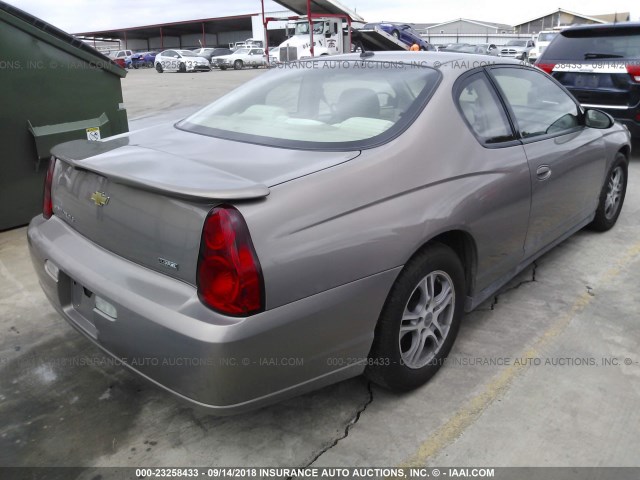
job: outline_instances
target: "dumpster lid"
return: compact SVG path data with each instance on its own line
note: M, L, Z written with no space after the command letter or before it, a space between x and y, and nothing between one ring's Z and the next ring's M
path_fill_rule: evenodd
M102 69L124 78L128 72L112 62L110 58L104 55L89 45L58 28L36 17L31 14L6 3L0 0L0 21L5 21L54 46L88 62L93 65Z

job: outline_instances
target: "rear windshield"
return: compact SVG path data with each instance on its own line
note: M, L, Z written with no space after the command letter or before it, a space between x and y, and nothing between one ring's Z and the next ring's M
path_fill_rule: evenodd
M560 33L544 52L544 59L567 60L590 60L623 58L624 59L640 59L640 27L632 28L612 28L584 29L569 30Z
M178 124L178 128L220 138L289 148L342 150L369 148L385 142L404 131L420 112L439 83L441 73L435 69L414 65L372 61L317 60L284 65L248 83Z

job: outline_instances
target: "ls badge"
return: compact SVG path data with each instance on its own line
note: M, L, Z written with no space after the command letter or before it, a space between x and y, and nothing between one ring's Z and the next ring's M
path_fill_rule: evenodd
M106 196L106 194L102 192L97 191L92 194L90 198L97 206L102 207L108 204L110 199L110 197Z

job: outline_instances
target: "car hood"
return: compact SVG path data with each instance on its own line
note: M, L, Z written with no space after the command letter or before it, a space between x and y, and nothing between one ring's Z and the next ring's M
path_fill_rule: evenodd
M215 138L178 130L171 124L143 130L96 142L80 140L60 144L52 149L52 155L78 168L94 172L107 177L114 182L184 198L237 199L259 198L269 195L270 187L338 165L359 156L360 151L338 152L304 151L257 145Z

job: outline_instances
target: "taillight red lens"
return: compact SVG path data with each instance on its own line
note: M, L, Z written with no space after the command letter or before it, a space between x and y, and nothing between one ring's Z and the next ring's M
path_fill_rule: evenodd
M551 74L556 65L557 64L545 63L535 63L535 66L549 74Z
M53 214L53 208L51 192L52 183L53 179L53 175L55 167L56 160L53 156L49 162L49 164L45 179L44 187L43 210L43 215L45 219L49 219Z
M628 72L631 76L634 81L638 83L640 83L640 65L627 65L626 67Z
M230 206L215 207L208 215L203 229L197 275L198 294L201 301L209 307L224 314L234 316L247 316L264 310L264 291L261 267L253 246L248 228L244 219L238 210Z

